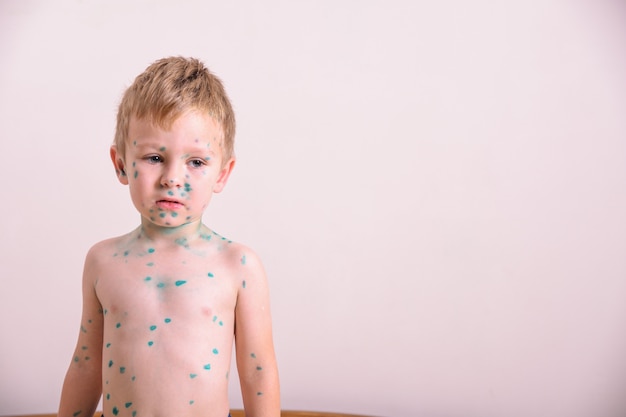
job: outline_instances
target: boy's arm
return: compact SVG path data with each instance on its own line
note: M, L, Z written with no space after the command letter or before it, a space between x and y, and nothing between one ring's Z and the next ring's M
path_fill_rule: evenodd
M76 347L64 381L58 413L58 417L93 417L102 392L101 372L103 329L103 311L95 291L94 255L92 250L87 256L83 274L82 289L83 307L80 330Z
M244 281L240 287L235 314L236 318L235 331L237 365L240 381L246 417L280 417L280 398L278 373L273 342L269 294L269 289L264 269L256 255L247 250L242 261Z

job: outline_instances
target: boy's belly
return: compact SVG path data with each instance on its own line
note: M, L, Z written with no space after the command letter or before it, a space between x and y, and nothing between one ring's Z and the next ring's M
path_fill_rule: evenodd
M200 415L204 417L225 417L228 413L228 374L230 367L233 338L233 328L224 324L216 315L199 314L193 317L182 317L174 314L159 315L159 319L148 320L146 316L134 317L125 316L123 320L109 313L105 318L105 328L102 361L103 413L109 417L123 416L134 417L160 417Z

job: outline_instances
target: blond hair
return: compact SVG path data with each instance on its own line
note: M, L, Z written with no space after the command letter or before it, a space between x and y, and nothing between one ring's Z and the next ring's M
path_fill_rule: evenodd
M145 71L136 77L132 85L125 91L118 109L116 129L114 143L120 156L124 158L128 135L129 124L131 117L149 121L164 129L169 129L174 121L186 111L195 110L210 116L222 127L223 135L221 143L224 163L234 156L235 117L231 104L220 79L208 70L202 62L194 58L171 57L158 60L147 67Z

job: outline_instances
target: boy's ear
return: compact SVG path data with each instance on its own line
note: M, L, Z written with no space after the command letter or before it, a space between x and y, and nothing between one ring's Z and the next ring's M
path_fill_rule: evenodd
M213 188L213 193L217 193L221 192L224 188L233 169L235 164L235 158L231 158L228 162L225 163L221 170L219 174L216 182Z
M116 145L112 145L110 149L110 156L115 168L117 178L123 185L128 185L128 178L125 169L124 162L118 153Z

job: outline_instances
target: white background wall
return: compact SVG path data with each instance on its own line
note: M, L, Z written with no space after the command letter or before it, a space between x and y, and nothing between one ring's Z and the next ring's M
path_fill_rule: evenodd
M220 233L254 247L263 258L271 279L276 346L280 364L283 408L329 410L386 416L471 417L614 417L626 415L626 6L618 0L420 1L194 1L0 0L0 415L55 411L63 377L76 339L80 312L80 278L85 251L96 241L131 230L139 221L124 187L117 183L108 155L117 104L126 85L153 60L168 55L198 56L223 78L238 114L238 165L225 192L215 198L204 220ZM233 407L242 407L235 379L231 394Z

